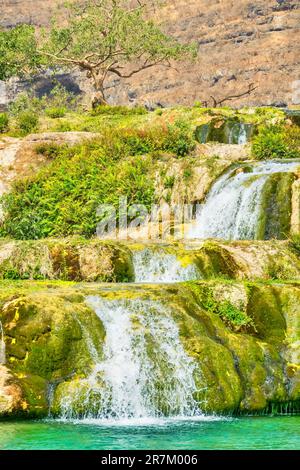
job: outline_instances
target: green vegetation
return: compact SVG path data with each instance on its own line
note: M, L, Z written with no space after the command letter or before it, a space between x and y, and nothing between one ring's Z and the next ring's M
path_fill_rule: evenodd
M260 215L258 222L256 237L258 239L267 240L276 238L281 239L285 239L288 235L290 231L292 207L291 203L292 197L292 186L296 178L293 173L275 173L268 178L264 186L262 191Z
M21 135L26 135L30 133L32 133L38 130L38 125L39 119L36 113L35 113L31 111L22 111L18 116L16 120L17 126Z
M9 119L7 114L5 113L0 113L0 133L3 133L7 131L9 126Z
M148 114L146 108L140 106L132 108L130 108L126 106L116 106L103 105L95 107L91 112L91 115L94 116L104 115L109 116L136 116Z
M290 244L295 251L296 251L297 255L299 255L300 257L300 234L293 234L290 238Z
M153 160L156 152L164 152L181 157L193 150L195 143L190 126L183 121L177 121L173 124L167 124L163 127L150 127L146 129L122 129L117 133L111 128L106 128L99 139L70 148L53 144L38 145L35 150L48 158L50 163L30 178L16 183L12 191L4 197L3 204L6 217L0 233L20 239L33 239L51 236L64 236L76 234L88 237L94 235L98 220L96 210L99 204L111 204L118 210L119 196L127 196L129 204L143 204L149 208L154 201L154 179L149 177ZM23 131L33 130L37 124L36 117L25 111L18 116L24 120L18 124Z
M8 131L15 136L24 136L30 133L41 130L41 123L47 119L52 120L62 118L68 113L76 111L79 109L78 100L73 94L68 92L61 84L55 84L54 86L48 95L44 95L42 98L38 98L32 94L20 93L15 100L15 101L10 104L8 112L9 119L9 123L2 132Z
M128 196L128 203L141 203L149 207L153 199L154 190L152 181L147 178L147 170L151 163L151 156L146 157L131 153L131 149L127 142L122 142L120 138L112 142L108 136L107 142L92 142L80 145L70 149L63 147L57 150L56 158L50 164L28 179L17 183L12 192L4 197L4 205L7 216L1 232L19 239L33 239L51 236L60 236L74 234L79 234L85 236L91 236L95 233L97 222L96 210L99 204L111 204L117 208L119 203L119 196ZM54 151L51 146L50 152Z
M214 297L213 290L209 289L204 290L201 300L203 307L209 312L217 315L229 326L236 330L246 330L250 328L252 331L255 327L252 318L249 317L246 312L231 303L230 301L226 300L221 301Z
M59 107L55 108L49 108L45 110L45 115L49 117L55 119L64 117L66 113L66 109L62 107Z
M51 27L45 32L28 25L21 25L0 35L0 66L0 79L35 71L40 68L61 67L72 69L77 68L86 72L86 76L93 83L96 94L92 105L105 104L105 83L111 77L116 75L119 79L129 78L143 70L160 65L171 66L171 62L194 57L198 54L196 45L182 45L174 38L167 35L152 21L145 19L150 10L146 2L138 2L137 6L128 9L128 3L123 0L102 0L99 4L91 0L85 0L84 2L64 5L65 12L58 12L66 18L62 26L60 21L53 21Z
M35 31L33 26L23 24L25 25L19 25L14 28L0 32L0 80L5 80L11 77L24 75L31 71L36 71L42 64L41 56L37 53L36 44Z
M252 154L257 160L276 158L300 158L300 130L299 126L293 125L271 125L267 126L261 127L257 136L253 139L252 148Z

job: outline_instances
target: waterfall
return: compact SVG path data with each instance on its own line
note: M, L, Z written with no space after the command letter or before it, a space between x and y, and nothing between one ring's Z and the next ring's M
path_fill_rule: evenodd
M219 179L213 185L205 203L201 205L197 212L194 224L188 235L188 238L218 238L230 240L247 239L256 239L262 199L262 192L265 184L270 176L275 173L282 173L291 172L299 166L299 162L280 162L271 161L255 163L239 169L231 169Z
M191 263L186 266L182 266L182 265L175 255L167 253L162 249L153 249L145 248L147 249L133 251L133 263L136 283L163 283L182 282L201 278L199 271L195 265Z
M215 126L214 122L203 124L197 127L195 133L196 138L200 143L205 144L209 142L217 142L225 144L237 144L241 145L245 144L250 141L252 136L254 132L254 128L253 124L240 122L235 120L229 120L224 122L221 126Z
M196 392L195 377L199 372L195 363L186 353L180 339L178 327L167 308L157 301L134 299L109 300L96 296L88 296L86 301L103 323L106 334L102 357L93 355L94 367L89 377L82 379L73 396L63 397L61 404L63 418L124 419L136 419L166 416L195 416L200 414L199 408L194 398ZM81 409L80 414L75 410L78 404ZM92 345L92 351L96 350Z
M6 350L4 338L4 333L2 323L0 319L0 364L5 364L6 360Z
M229 132L229 136L228 141L229 144L234 144L236 143L240 145L246 144L248 140L248 135L246 125L243 123L239 123L231 127Z

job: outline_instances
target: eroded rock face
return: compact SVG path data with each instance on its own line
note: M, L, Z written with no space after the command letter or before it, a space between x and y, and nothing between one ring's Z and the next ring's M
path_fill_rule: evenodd
M18 414L19 410L26 410L26 405L23 399L23 394L22 389L18 383L16 379L8 368L0 364L0 416L8 416L15 413Z
M261 279L300 280L300 261L298 251L290 242L280 241L252 241L224 242L211 240L207 241L153 242L144 243L95 240L74 239L49 239L37 241L8 241L4 240L0 242L0 279L59 280L67 281L110 282L131 282L135 280L135 269L144 271L143 282L150 282L152 271L166 282L201 279L208 279L212 277L225 277L229 279L252 280ZM174 262L177 267L175 273L172 266ZM134 256L138 253L145 256Z
M299 103L299 87L297 83L299 77L298 51L296 38L298 33L299 15L299 2L295 1L260 0L255 2L249 0L213 2L205 0L166 0L166 6L153 13L157 20L163 23L165 29L171 34L183 41L196 41L199 45L199 61L194 64L185 64L177 71L173 69L157 68L146 71L127 82L122 83L116 78L108 86L108 97L112 103L144 102L150 106L158 104L165 105L177 103L191 104L195 101L211 102L210 95L219 100L230 95L238 95L246 91L251 82L259 87L252 95L235 99L230 102L233 106L252 105L282 105ZM29 0L23 1L7 0L2 2L0 24L5 27L10 27L21 22L40 24L47 24L56 4L56 0ZM79 78L80 86L84 89L87 85Z
M0 373L1 406L0 415L44 416L51 409L56 414L64 413L62 407L67 405L65 393L77 393L81 384L90 384L88 380L96 362L103 361L103 350L106 334L106 326L87 301L88 297L104 299L113 314L119 300L129 306L131 300L145 301L144 309L152 302L153 315L158 304L167 309L178 328L181 343L189 357L194 361L199 372L195 377L197 390L196 397L202 411L222 413L243 412L261 412L273 404L293 402L296 408L300 395L299 380L300 380L298 311L300 298L300 291L298 283L275 284L270 285L258 283L230 283L223 281L202 281L187 285L99 287L95 285L82 285L64 286L48 282L47 286L36 283L0 286L1 311L0 316L5 332L7 369L2 366ZM81 407L72 411L78 415L96 412L97 404L90 393L88 402L79 401ZM134 334L143 335L143 324L133 315L131 319ZM99 391L105 379L99 372L97 386ZM151 361L151 347L148 352Z

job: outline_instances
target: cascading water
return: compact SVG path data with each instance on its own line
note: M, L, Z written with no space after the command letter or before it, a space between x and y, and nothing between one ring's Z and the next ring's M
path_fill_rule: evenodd
M294 171L299 166L299 162L280 162L270 161L251 164L249 172L249 165L244 169L232 169L220 178L213 186L209 194L205 203L201 205L196 215L196 219L193 226L188 234L188 238L218 238L230 240L247 239L257 239L258 223L262 200L262 194L264 186L271 175L277 173L285 173Z
M0 364L5 364L6 360L6 350L4 338L4 333L2 323L0 319Z
M248 141L248 136L249 132L246 124L242 123L238 123L240 124L236 125L237 129L234 126L230 129L229 134L228 143L230 144L234 144L236 143L240 145L246 144Z
M135 250L133 253L133 263L135 275L135 283L163 283L182 282L201 278L200 272L194 264L188 264L186 267L182 265L175 255L167 253L163 250L159 249L152 250L152 249L147 248L142 250Z
M106 300L97 296L89 296L85 301L93 309L104 325L106 335L103 351L103 357L95 356L95 349L92 344L92 359L95 364L89 377L80 381L75 393L62 398L61 407L64 418L110 419L149 418L164 416L193 416L200 415L199 406L195 400L196 387L195 378L200 372L192 359L186 354L180 339L178 327L171 314L163 305L156 301L135 299L125 300ZM77 411L78 403L81 413Z
M219 142L225 144L237 144L241 145L245 144L249 142L255 130L252 124L229 120L220 125L215 127L213 122L211 123L203 124L196 128L195 134L196 138L200 143L205 144L209 142Z

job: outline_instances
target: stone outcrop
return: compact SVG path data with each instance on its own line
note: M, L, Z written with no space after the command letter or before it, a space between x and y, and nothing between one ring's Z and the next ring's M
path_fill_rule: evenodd
M223 242L215 240L200 241L160 242L121 242L96 239L87 241L82 239L72 238L68 239L49 239L33 241L11 241L1 240L0 245L0 279L4 280L13 279L78 281L99 282L131 282L135 279L134 274L133 259L134 253L145 250L150 254L160 257L163 262L164 256L173 255L183 268L192 265L197 269L199 279L208 279L212 277L223 277L240 280L274 279L287 280L300 280L300 266L299 251L291 242L275 240L269 241L249 241ZM150 270L150 266L145 266L145 270Z
M105 334L102 322L85 301L87 295L99 296L109 301L115 299L146 299L167 307L178 327L182 344L201 372L197 380L197 398L203 411L222 413L257 413L279 409L288 404L290 411L298 409L300 388L299 335L297 316L300 298L299 283L275 284L229 282L221 281L197 281L189 285L129 286L112 287L93 285L64 285L35 283L0 286L1 311L0 316L5 332L7 369L0 368L0 415L34 417L47 415L49 410L56 414L63 413L63 397L66 392L70 401L74 390L79 408L75 406L74 413L81 416L89 412L89 402L80 400L80 393L84 393L85 378L89 376L94 360L89 345L92 340L97 350L93 355L101 355ZM233 313L243 319L247 319L247 326L242 326L231 318ZM8 388L15 381L18 388ZM99 377L98 390L101 385L101 377Z
M254 2L249 0L213 2L206 0L167 0L165 6L154 13L155 18L162 23L166 31L183 41L196 41L199 46L199 60L194 64L185 64L177 71L173 69L158 68L147 71L121 84L116 79L109 84L107 92L110 101L114 103L142 102L149 105L183 103L188 104L199 101L211 103L211 96L218 100L230 95L237 95L247 90L249 84L253 83L258 87L253 94L230 101L232 106L255 105L276 105L281 106L300 103L299 86L298 36L299 32L299 2L292 0L261 0ZM10 27L21 22L29 22L37 24L47 24L57 2L53 0L27 0L23 1L7 0L1 3L1 14L0 25ZM63 73L60 78L71 88L78 92L82 89L88 89L84 78L67 76ZM42 78L38 83L38 89L49 88L49 80ZM19 85L13 82L7 94L14 94ZM2 85L0 92L4 101L5 90ZM18 88L29 86L25 83Z

